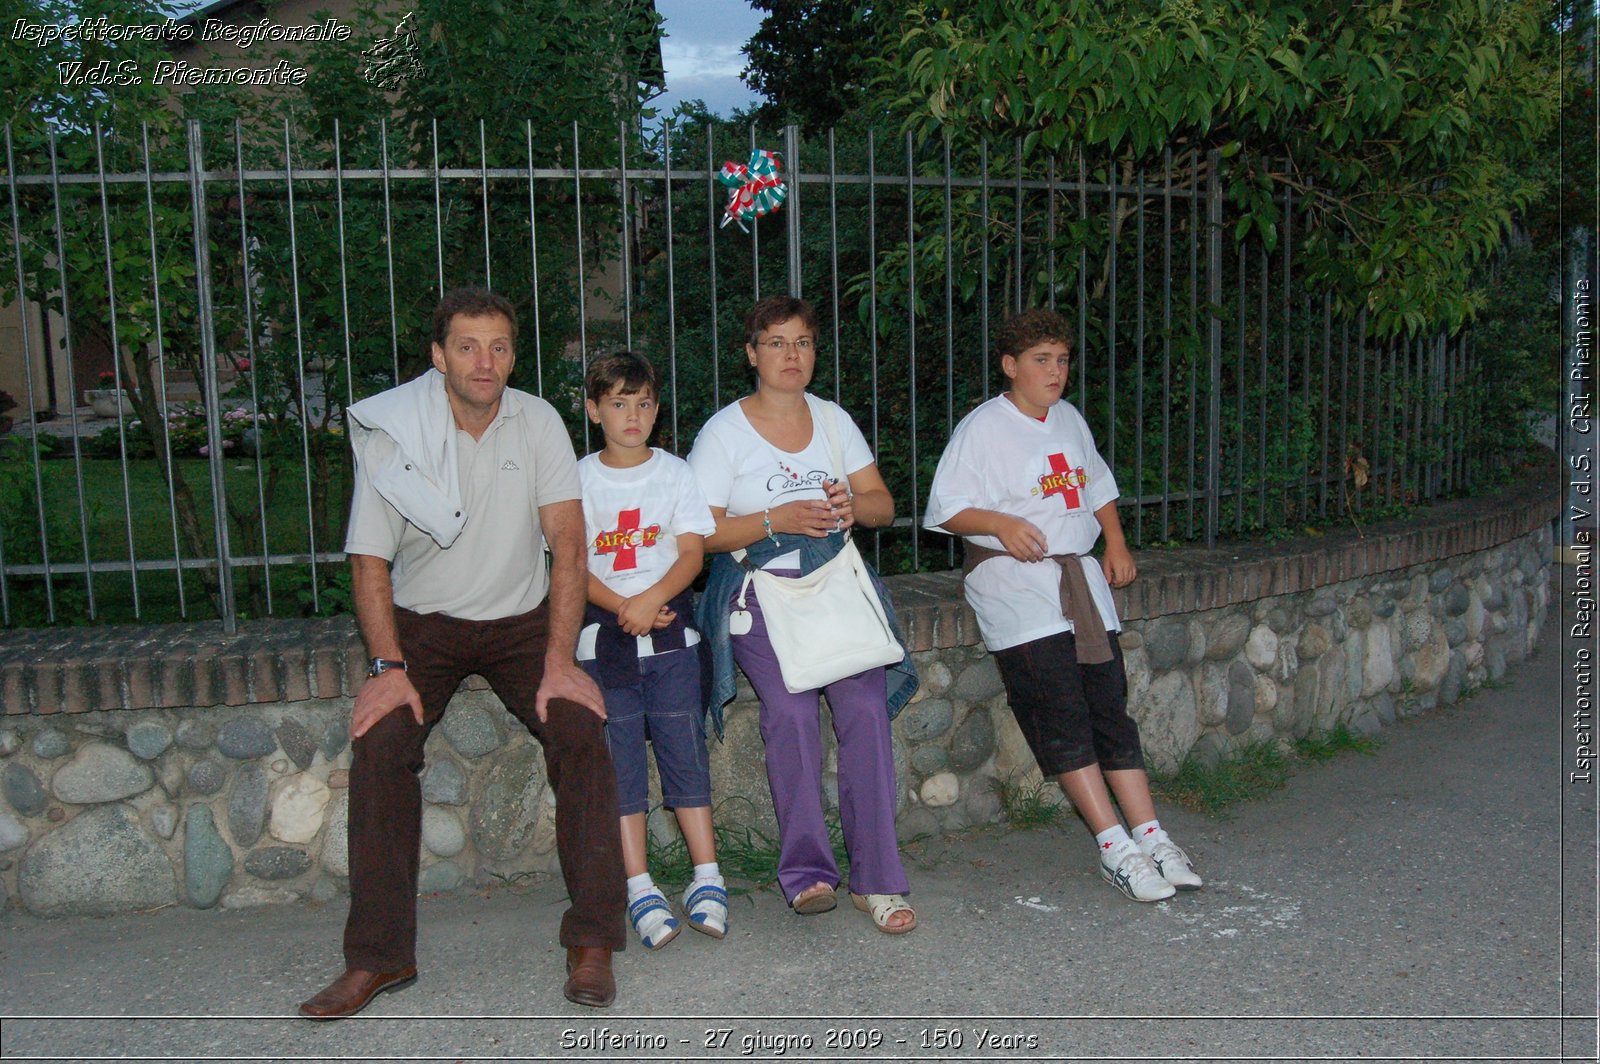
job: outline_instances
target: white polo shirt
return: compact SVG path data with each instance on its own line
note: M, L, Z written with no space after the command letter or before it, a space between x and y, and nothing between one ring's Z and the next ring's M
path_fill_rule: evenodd
M523 614L543 603L549 585L538 507L581 497L575 455L560 415L543 399L509 387L502 396L499 412L479 440L457 429L457 458L466 522L459 537L446 550L408 521L373 488L364 466L379 463L395 450L394 440L377 431L367 446L366 463L358 460L345 551L391 560L395 605L420 613L440 613L465 620L491 620Z

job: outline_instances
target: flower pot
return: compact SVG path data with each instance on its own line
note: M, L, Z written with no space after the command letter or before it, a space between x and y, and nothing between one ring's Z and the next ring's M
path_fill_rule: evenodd
M85 397L96 416L110 418L133 415L133 408L125 390L111 389L90 389L85 391Z

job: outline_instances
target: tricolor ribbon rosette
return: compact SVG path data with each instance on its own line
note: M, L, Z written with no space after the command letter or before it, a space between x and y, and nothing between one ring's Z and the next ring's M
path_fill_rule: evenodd
M781 160L778 154L770 151L758 149L753 151L746 166L730 161L725 162L718 175L718 181L732 190L721 226L725 226L730 220L736 222L743 231L748 232L745 222L777 210L787 196L787 189L780 176Z

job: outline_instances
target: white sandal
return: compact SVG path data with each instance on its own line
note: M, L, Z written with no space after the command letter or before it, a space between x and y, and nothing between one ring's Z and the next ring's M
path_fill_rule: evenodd
M912 931L917 925L917 918L914 911L901 894L872 894L862 895L852 892L850 896L853 904L857 910L869 913L878 929L886 934L903 934ZM893 925L889 923L889 918L897 912L906 912L911 914L911 919L903 924Z

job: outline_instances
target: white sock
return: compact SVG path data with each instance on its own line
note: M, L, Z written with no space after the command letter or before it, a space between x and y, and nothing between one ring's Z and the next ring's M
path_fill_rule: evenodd
M1128 831L1119 823L1099 833L1095 837L1100 852L1102 856L1123 842L1131 842Z
M695 884L708 883L721 886L723 882L717 862L713 861L703 864L694 865L693 880Z
M1141 849L1147 853L1161 842L1168 841L1168 835L1161 827L1158 820L1152 820L1134 827L1131 831L1131 835L1137 842Z
M657 889L650 874L647 872L627 879L628 900L630 904L645 894L656 892Z

